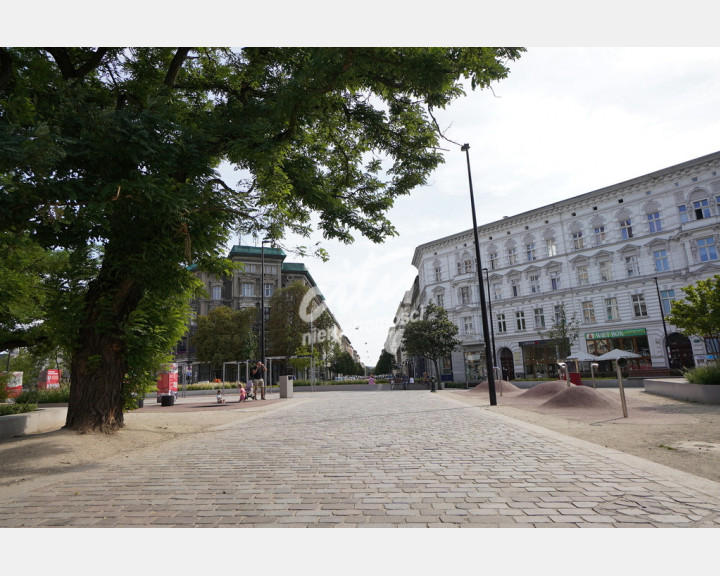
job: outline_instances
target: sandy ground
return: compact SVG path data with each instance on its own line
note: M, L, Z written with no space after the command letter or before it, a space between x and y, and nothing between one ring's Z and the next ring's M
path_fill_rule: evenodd
M720 483L720 406L683 402L645 393L642 388L625 389L628 417L624 419L618 390L573 386L568 390L564 381L538 385L529 391L518 389L505 381L497 390L497 405L490 410L574 437L624 452ZM263 401L218 405L211 396L181 399L174 407L162 407L151 401L142 409L125 414L125 427L113 435L76 433L62 430L0 441L0 497L50 482L60 474L82 471L85 467L105 461L126 458L138 451L190 435L207 433L213 429L281 407L290 400L270 399ZM471 405L490 406L487 384L468 390L444 390L438 392Z

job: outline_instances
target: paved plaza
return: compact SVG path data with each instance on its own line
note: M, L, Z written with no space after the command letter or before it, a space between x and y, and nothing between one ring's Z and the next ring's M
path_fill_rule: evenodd
M441 392L410 391L398 393L348 392L296 393L294 397L266 407L258 405L257 414L212 431L183 438L84 471L46 479L45 486L36 486L0 502L0 527L559 527L720 527L720 484L499 415L490 407L470 407Z

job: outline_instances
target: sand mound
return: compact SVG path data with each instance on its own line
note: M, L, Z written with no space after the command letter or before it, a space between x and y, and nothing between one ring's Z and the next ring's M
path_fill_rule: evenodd
M600 392L594 389L582 386L574 386L567 388L551 397L550 399L541 405L541 407L548 408L563 408L572 407L595 408L615 408L618 403L609 399Z
M514 392L520 389L508 381L500 380L495 382L495 388L496 392L502 391L503 393L508 392ZM483 392L488 393L489 389L488 382L484 381L476 386L470 389L470 391L479 392Z
M534 386L521 394L520 397L551 397L564 390L568 389L566 381L561 380L554 381L544 382ZM572 388L577 386L571 384Z

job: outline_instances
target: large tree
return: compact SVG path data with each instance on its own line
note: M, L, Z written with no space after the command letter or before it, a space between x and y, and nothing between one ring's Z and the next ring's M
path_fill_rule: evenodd
M444 308L429 302L425 308L421 319L408 323L403 331L402 344L407 353L412 356L423 356L432 360L435 368L435 373L439 379L441 375L438 361L448 356L463 343L456 337L459 331L457 325L450 321Z
M224 363L251 359L255 356L256 338L252 329L253 323L257 314L257 309L249 308L234 310L226 306L220 306L210 311L206 316L198 316L197 321L197 329L191 340L195 347L198 361L210 363L215 370L221 369Z
M442 159L439 133L431 112L462 96L464 79L471 88L486 87L508 74L507 62L519 57L521 50L500 48L255 48L236 50L216 48L54 48L0 48L0 228L12 234L27 234L43 248L69 250L79 269L95 271L86 281L78 283L66 317L70 332L72 382L66 428L111 432L123 425L123 383L129 370L127 336L133 328L133 313L148 298L155 302L176 297L193 288L189 264L221 276L229 271L224 248L235 227L279 240L285 228L308 234L314 212L325 236L350 243L356 231L378 243L396 232L385 215L395 198L423 184ZM237 182L222 180L218 170L222 162L238 170Z

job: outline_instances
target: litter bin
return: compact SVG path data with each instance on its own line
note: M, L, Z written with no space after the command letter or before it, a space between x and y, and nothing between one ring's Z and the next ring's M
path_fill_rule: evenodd
M170 394L166 394L168 395L163 395L161 398L161 406L173 406L174 404L175 399L174 395Z
M571 372L569 374L569 381L574 384L579 386L582 385L581 377L581 373Z
M293 398L293 375L287 375L285 376L280 376L278 381L280 392L280 398Z

